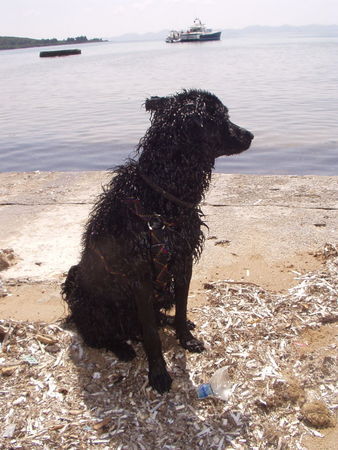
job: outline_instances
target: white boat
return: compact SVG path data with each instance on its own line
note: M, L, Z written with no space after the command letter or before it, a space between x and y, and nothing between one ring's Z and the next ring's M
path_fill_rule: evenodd
M221 31L215 31L211 29L207 29L200 19L196 18L193 25L186 31L180 31L172 30L166 39L166 43L185 42L202 42L207 41L220 40L221 36Z

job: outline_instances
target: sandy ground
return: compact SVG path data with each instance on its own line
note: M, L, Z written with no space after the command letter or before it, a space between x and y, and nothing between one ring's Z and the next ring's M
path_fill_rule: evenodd
M275 292L284 292L297 284L297 275L318 270L323 266L320 251L326 242L337 243L338 213L337 177L260 177L215 175L212 187L203 207L209 228L204 252L194 271L190 292L190 308L203 305L205 301L204 284L223 279L253 283ZM0 275L9 295L0 298L0 318L13 320L54 322L66 316L67 310L60 296L60 285L69 266L77 261L81 231L96 194L100 191L100 186L106 179L106 174L95 172L88 174L0 174L0 249L12 248L16 256L10 267L0 271ZM303 337L309 344L304 351L311 352L325 347L337 339L337 325L326 325L316 330L309 330ZM337 428L322 430L324 438L308 437L304 443L308 449L334 449L338 439Z
M274 263L265 260L263 255L253 255L235 256L238 261L229 265L223 265L217 260L218 254L216 245L210 247L207 258L215 262L207 266L198 265L193 276L189 297L189 307L200 306L204 304L203 285L211 281L226 279L241 280L254 283L274 292L284 292L297 283L295 272L304 273L316 270L321 267L321 260L312 252L296 255L291 259ZM63 317L67 314L66 306L60 295L60 285L63 279L61 274L58 280L39 282L23 282L11 280L7 288L11 295L0 299L0 316L6 319L53 322ZM227 250L223 248L224 254Z

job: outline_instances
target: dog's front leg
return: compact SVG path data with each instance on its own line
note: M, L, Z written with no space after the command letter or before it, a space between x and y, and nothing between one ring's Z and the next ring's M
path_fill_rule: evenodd
M156 319L153 304L153 288L151 283L142 283L140 290L136 295L136 299L139 319L142 328L143 344L147 356L149 367L149 384L161 394L170 390L172 380L167 371L166 364L163 357L161 343L157 327Z
M192 272L192 259L186 259L183 273L177 273L175 277L175 327L177 336L182 347L191 352L202 352L205 348L202 342L195 338L189 330L189 321L187 321L187 306L189 289Z

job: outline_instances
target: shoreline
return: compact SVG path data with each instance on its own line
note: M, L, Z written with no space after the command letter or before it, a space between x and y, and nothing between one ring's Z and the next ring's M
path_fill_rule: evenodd
M0 50L15 50L31 48L36 48L56 46L75 45L95 43L102 42L109 42L100 38L88 39L82 36L80 38L70 38L67 40L60 41L55 39L39 39L11 36L0 36Z

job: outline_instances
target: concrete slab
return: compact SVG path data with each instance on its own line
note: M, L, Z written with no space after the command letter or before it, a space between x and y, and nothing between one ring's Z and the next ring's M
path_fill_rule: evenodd
M338 217L338 177L298 176L263 176L214 174L210 189L202 206L207 224L205 249L200 260L194 270L190 293L191 305L203 302L203 283L222 279L229 279L253 282L271 290L282 291L296 284L296 273L319 269L321 261L317 254L324 246L326 242L337 243ZM17 256L16 264L0 272L0 276L5 284L10 286L11 297L6 297L0 300L0 316L22 320L55 320L66 311L59 294L62 280L69 267L78 261L83 227L96 198L111 175L105 172L35 172L31 173L0 173L0 249L12 248Z
M203 208L209 228L209 238L215 235L217 239L208 239L200 266L213 264L217 266L236 264L237 258L244 254L253 257L259 255L267 261L285 260L300 252L315 250L323 246L325 242L337 239L338 177L255 176L215 174ZM96 196L101 192L101 186L108 181L108 174L103 172L59 173L47 172L0 174L0 248L11 247L20 258L19 262L1 275L5 278L29 278L34 281L54 279L67 270L78 259L82 229ZM208 249L214 247L211 257L212 261L208 257ZM219 240L230 241L216 245Z

